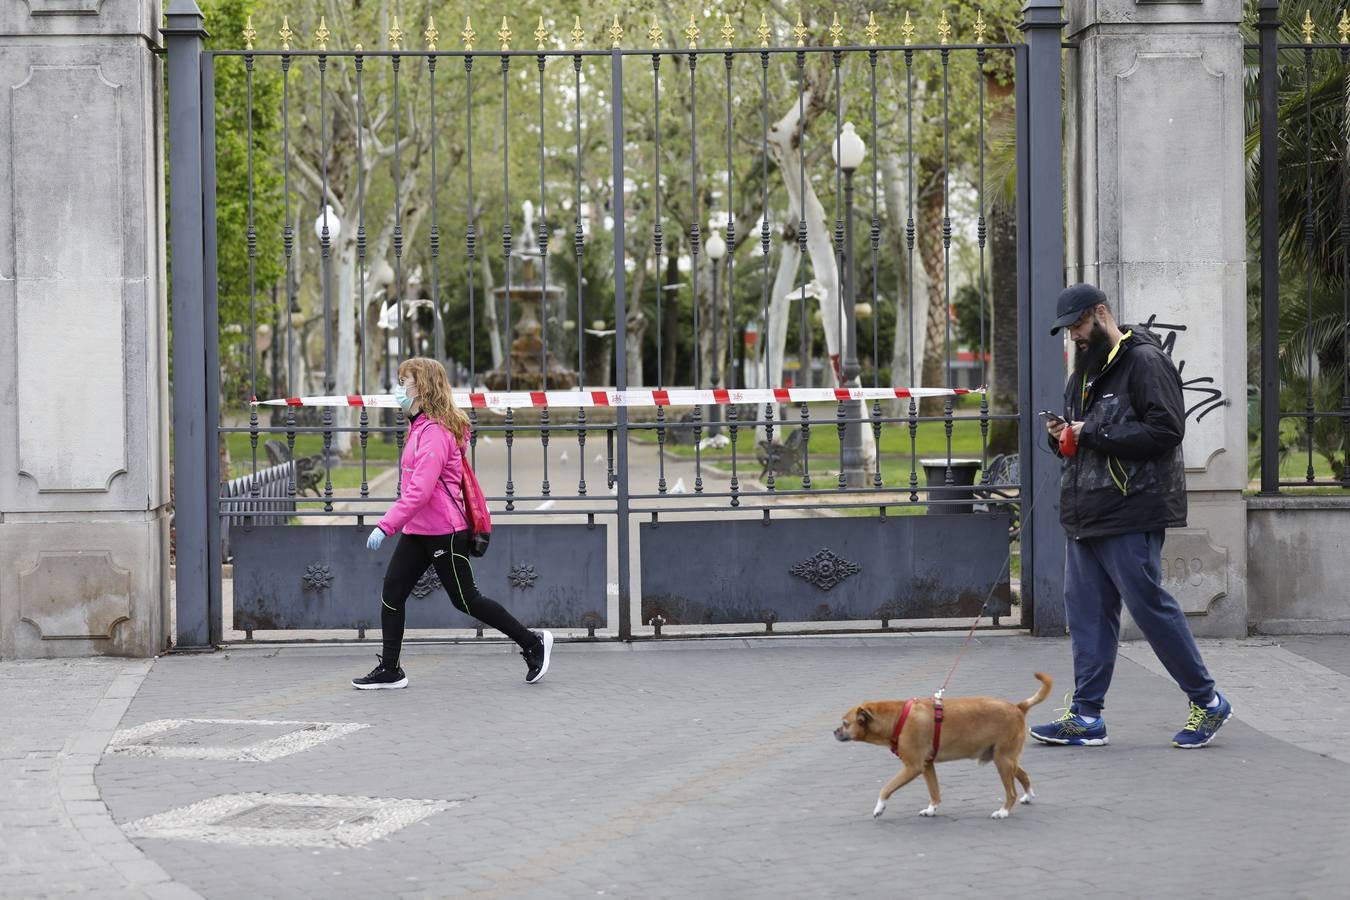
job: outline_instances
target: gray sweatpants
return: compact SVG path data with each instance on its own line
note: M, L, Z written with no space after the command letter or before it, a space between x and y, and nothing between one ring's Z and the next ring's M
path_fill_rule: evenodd
M1074 711L1081 715L1100 716L1113 673L1118 650L1120 613L1122 600L1164 667L1189 699L1203 706L1213 697L1215 688L1184 614L1176 600L1162 587L1160 576L1163 530L1095 538L1069 539L1067 548L1065 578L1065 605L1075 667Z

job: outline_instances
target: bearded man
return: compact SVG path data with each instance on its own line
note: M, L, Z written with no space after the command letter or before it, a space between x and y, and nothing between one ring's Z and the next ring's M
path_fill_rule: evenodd
M1174 681L1190 700L1187 721L1171 742L1178 748L1205 747L1232 714L1232 706L1215 688L1182 609L1161 584L1161 552L1166 528L1186 525L1186 484L1181 445L1186 422L1180 375L1155 335L1139 326L1118 327L1105 293L1091 284L1075 284L1060 293L1051 336L1066 327L1075 346L1074 368L1065 390L1063 416L1050 416L1046 427L1053 451L1062 457L1061 522L1068 538L1064 584L1066 615L1073 650L1075 688L1072 701L1055 722L1030 728L1032 738L1047 744L1098 746L1109 743L1102 713L1117 655L1122 601Z

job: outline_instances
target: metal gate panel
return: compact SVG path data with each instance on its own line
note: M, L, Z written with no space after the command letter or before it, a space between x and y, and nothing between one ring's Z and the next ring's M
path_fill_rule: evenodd
M304 629L362 629L379 627L381 590L384 572L397 540L388 540L377 553L364 547L370 528L362 526L258 526L232 528L231 539L234 555L234 628L241 631ZM476 583L483 595L499 602L528 627L606 627L606 528L581 524L518 524L496 526L488 554L472 563ZM453 609L430 568L409 597L407 626L411 628L476 628L477 621Z
M992 514L671 522L641 524L642 622L648 625L656 615L669 625L833 621L976 616L988 596L987 615L1007 615L1010 610L1008 514Z

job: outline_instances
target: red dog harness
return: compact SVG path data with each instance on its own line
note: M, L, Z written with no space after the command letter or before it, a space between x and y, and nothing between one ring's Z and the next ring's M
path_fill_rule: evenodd
M931 755L925 760L926 764L932 762L937 756L940 743L940 736L944 713L942 700L940 696L934 696L934 729L932 749ZM898 748L898 742L901 731L917 699L913 698L906 701L893 731L890 742L890 747L894 755L899 757Z

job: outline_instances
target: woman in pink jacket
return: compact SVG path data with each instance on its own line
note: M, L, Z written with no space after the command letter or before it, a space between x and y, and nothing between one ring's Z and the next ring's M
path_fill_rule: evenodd
M395 398L410 417L408 436L401 460L401 496L368 536L367 548L376 551L386 537L401 533L383 581L381 616L383 651L379 665L367 675L352 680L357 689L394 689L407 687L408 679L399 664L407 598L428 567L434 567L455 608L506 634L520 646L527 665L526 683L538 682L548 669L554 636L548 631L530 631L498 603L481 595L475 585L469 559L470 536L462 503L463 453L471 426L466 415L455 406L446 373L440 362L427 358L412 358L400 363Z

